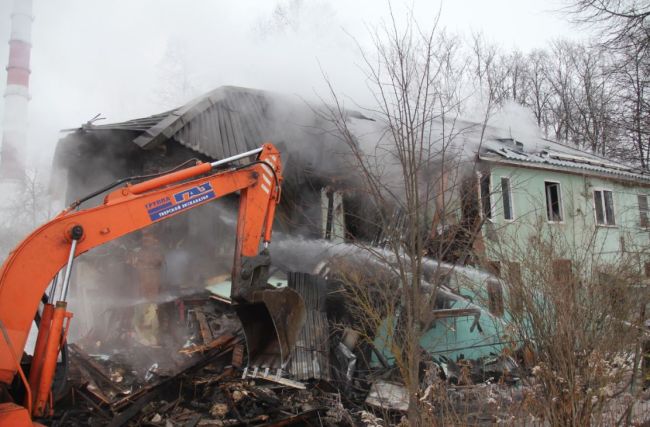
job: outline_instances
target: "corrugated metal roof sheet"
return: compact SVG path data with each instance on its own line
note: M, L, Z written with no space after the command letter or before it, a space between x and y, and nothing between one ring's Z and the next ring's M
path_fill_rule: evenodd
M146 117L118 123L98 125L84 125L84 129L92 131L113 130L142 131L145 131L149 129L153 126L161 122L165 118L174 113L175 110L165 112Z
M145 149L156 144L159 140L173 137L182 144L196 151L215 158L222 158L234 155L257 147L266 140L277 140L279 136L276 128L277 124L269 116L267 112L270 101L263 93L245 90L231 90L231 88L223 88L208 96L198 104L185 111L178 111L179 116L171 123L167 120L134 141ZM165 127L159 134L154 133L160 128Z
M322 145L325 138L327 124L309 106L299 99L264 91L224 85L176 109L147 117L112 124L83 126L86 131L120 130L138 132L133 142L146 150L172 139L195 151L215 159L224 158L258 147L265 141L281 142L287 144L288 152L299 155L311 152L311 158L305 162L321 162L325 157L328 149L305 150L305 144ZM626 180L650 182L650 176L635 168L532 135L526 135L522 146L517 147L514 140L504 137L503 130L488 126L485 130L485 140L480 146L479 158L488 161L500 160L521 165L533 165L592 174L599 174ZM457 120L454 124L463 130L458 135L458 145L473 147L472 141L479 142L484 128L478 124ZM363 115L350 111L350 117L366 119ZM381 123L374 123L370 126L381 127Z
M510 144L504 140L492 139L483 143L480 159L488 161L501 160L524 166L528 165L541 166L558 170L567 170L586 174L605 175L624 180L650 182L650 175L636 168L591 154L584 152L549 141L548 148L533 152L526 152L515 148L514 144Z
M293 97L263 91L231 86L222 86L176 109L163 113L119 123L83 126L86 131L122 130L142 132L133 141L142 148L149 149L167 141L173 139L193 150L216 159L231 156L258 147L265 141L281 141L289 143L305 142L305 133L309 133L311 143L317 141L323 132L315 125L319 117L305 102Z

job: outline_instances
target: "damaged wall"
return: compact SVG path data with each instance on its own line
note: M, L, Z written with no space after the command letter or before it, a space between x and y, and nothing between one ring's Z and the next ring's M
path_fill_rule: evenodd
M269 139L282 151L285 178L281 203L276 213L275 231L286 231L309 238L343 239L346 235L343 205L346 198L354 202L355 193L337 191L355 177L343 169L337 157L342 148L332 148L337 143L327 130L327 123L308 105L302 101L271 93L241 88L222 87L170 112L110 125L87 123L61 140L56 149L54 175L67 181L66 204L124 177L149 175L171 169L192 159L210 161L256 148ZM75 280L84 286L73 285L73 305L81 306L87 324L75 329L76 334L83 334L92 328L92 313L101 312L112 304L134 304L143 300L156 301L171 293L180 294L202 288L213 279L231 274L235 234L234 230L238 199L236 195L201 207L140 232L134 233L83 255ZM106 194L100 194L85 203L83 208L100 204ZM147 317L145 308L138 316ZM150 273L157 270L156 278ZM133 289L138 282L141 288Z

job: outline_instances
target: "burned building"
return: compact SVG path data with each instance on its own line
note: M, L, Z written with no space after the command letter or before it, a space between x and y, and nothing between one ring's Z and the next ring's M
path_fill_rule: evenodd
M126 177L134 177L133 181L186 164L193 159L212 161L255 149L265 141L272 141L282 152L285 178L274 227L275 236L285 234L340 242L358 239L380 246L384 240L395 235L396 231L369 226L377 208L356 192L358 171L350 166L346 157L349 149L336 132L340 130L318 106L284 95L237 87L221 87L173 110L143 118L109 124L92 121L74 130L59 142L55 157L55 166L67 182L66 204ZM79 267L79 276L87 283L76 288L86 318L93 319L93 313L102 312L110 303L155 301L196 291L228 279L231 267L234 239L234 198L202 206L186 214L152 226L84 255ZM461 187L463 209L447 212L441 218L435 208L424 214L432 228L422 232L458 243L458 248L445 259L452 262L473 260L463 254L475 249L470 228L476 224L478 197L474 185ZM314 272L318 256L309 256L292 242L282 243L283 253L292 253L291 262L276 258L276 266L294 271ZM359 143L374 146L384 133L382 125L350 110L346 115L359 135ZM159 327L146 307L136 313L138 332L144 342L153 342L156 334L150 331ZM464 122L453 143L459 145L476 136L474 124ZM426 178L439 183L451 184L451 180L439 179L440 170L431 170ZM404 215L395 209L391 226L399 228ZM83 207L100 203L105 193L99 193ZM447 188L434 188L440 195ZM429 254L440 259L434 250ZM456 187L450 193L460 193ZM450 194L450 200L460 198Z
M358 271L367 290L395 280L390 271L389 239L399 239L406 220L401 210L383 205L386 229L367 229L358 225L372 223L372 210L355 191L357 172L345 162L346 146L336 135L337 128L317 107L289 97L251 89L221 87L175 110L126 122L103 125L87 122L59 142L55 166L66 174L68 204L126 176L135 182L194 160L211 161L246 152L270 140L282 151L285 182L275 225L276 235L301 236L305 239L274 239L272 252L286 257L274 266L289 271L318 272L307 281L302 276L272 277L271 285L296 289L308 306L307 320L291 357L290 379L281 378L283 387L302 389L305 381L319 379L347 391L363 383L358 399L370 385L369 407L376 391L387 384L382 380L373 382L367 372L385 374L395 366L390 343L403 327L398 316L390 318L380 311L380 327L368 328L346 309L354 304L342 299L332 304L330 284L337 281L336 267ZM442 133L438 139L455 153L445 161L433 161L423 172L432 206L425 214L422 232L429 236L428 258L423 262L423 281L437 284L422 287L423 299L433 295L431 309L421 321L425 327L419 343L427 361L441 368L446 380L460 382L468 366L477 381L502 376L516 382L514 360L503 354L519 351L519 343L505 340L508 321L505 290L497 276L459 265L490 261L491 248L504 232L494 226L502 220L508 224L524 223L524 213L530 205L522 196L531 181L529 168L559 177L568 170L592 168L597 160L557 151L566 149L548 141L532 140L526 148L501 130L458 120L452 137ZM209 204L94 251L78 269L87 285L77 288L84 303L80 318L98 317L97 299L104 303L128 300L134 312L130 322L139 342L147 348L160 348L158 339L175 335L169 316L193 313L193 326L199 339L182 349L183 354L232 347L233 365L242 367L243 349L231 340L239 333L225 312L217 310L203 298L195 298L193 292L209 290L208 300L228 304L234 223L232 200ZM532 197L547 202L546 217L551 226L562 226L561 184L544 179L546 198ZM382 125L350 111L360 144L381 144ZM595 217L599 226L617 224L606 205L612 203L611 190L594 188ZM335 243L358 239L370 243L383 257L381 264L373 263L353 245ZM243 369L243 376L277 382L267 371ZM643 193L638 199L643 226L647 226L647 204ZM145 376L161 369L149 359L141 366ZM611 175L613 167L610 163L597 172ZM98 193L87 204L99 204L104 194ZM544 145L539 161L534 151ZM358 343L359 330L363 330L364 342Z
M235 87L220 87L176 109L143 118L109 124L91 121L74 130L59 142L55 155L55 174L65 182L67 204L125 177L143 177L175 168L192 160L213 161L258 148L264 141L270 141L282 151L285 178L282 189L282 198L276 214L275 232L290 231L294 235L340 241L348 234L360 234L355 227L355 216L347 218L342 208L344 198L353 205L355 195L350 191L343 193L339 189L352 187L349 183L355 177L342 159L346 147L332 134L332 126L317 107L298 98L257 90ZM154 226L135 236L127 237L131 243L124 245L116 244L87 256L105 257L99 276L123 277L125 265L135 265L137 256L138 269L130 273L135 282L143 283L143 298L159 294L166 288L186 286L188 282L203 283L209 278L229 271L232 253L234 216L228 213L235 199L203 206L188 214ZM84 207L100 204L106 193L101 193L86 202ZM115 262L115 255L122 246L123 256ZM115 291L122 298L133 290ZM350 116L365 119L360 113L350 112ZM155 278L156 271L162 271L162 277Z
M284 168L283 203L280 207L280 228L290 228L312 237L324 237L333 230L322 230L321 199L321 191L342 180L350 178L350 171L341 160L345 148L333 134L331 125L317 107L298 98L257 90L228 86L218 88L176 109L151 116L119 123L104 124L94 121L84 124L59 142L55 156L55 168L67 174L67 203L119 179L132 176L141 176L170 169L194 158L204 161L221 159L257 148L265 141L270 141L282 151ZM328 204L340 204L340 197L325 196ZM350 112L351 117L363 118L362 114ZM94 199L95 204L102 199L100 195Z

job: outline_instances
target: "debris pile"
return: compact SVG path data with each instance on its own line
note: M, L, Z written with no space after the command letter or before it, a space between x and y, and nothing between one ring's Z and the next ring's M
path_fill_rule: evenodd
M187 380L187 384L180 390L179 397L169 402L162 400L151 404L143 410L140 419L152 425L170 425L227 426L250 425L278 426L310 421L327 425L340 425L343 420L343 411L336 409L341 408L339 395L327 393L318 389L308 390L297 390L286 386L264 384L264 381L242 380L233 375L231 371L227 371L229 375L218 374L216 379L199 375Z
M68 383L58 405L54 425L80 425L219 426L255 425L272 426L313 423L317 425L389 425L399 421L408 407L408 393L395 379L395 372L383 360L383 367L372 369L360 359L359 334L347 327L337 335L329 324L327 309L327 287L324 280L314 276L290 273L288 283L306 301L307 317L289 364L280 371L248 367L241 325L228 299L209 291L177 298L157 305L149 304L118 309L106 314L105 327L91 331L85 338L67 346ZM460 406L465 406L473 399L456 396L470 396L471 382L502 378L502 382L511 382L516 363L507 357L487 360L454 362L444 359L428 362L431 366L423 381L424 398L437 415L446 408L440 403L450 401L448 394L455 395Z
M245 347L241 326L229 301L210 292L177 298L161 304L122 308L106 314L106 327L102 330L94 330L81 340L67 346L67 386L58 404L53 425L79 426L86 425L120 426L124 425L185 426L289 425L314 421L320 425L355 425L343 406L341 395L318 380L330 378L327 362L327 332L322 297L305 295L313 308L293 355L294 360L281 375L246 368ZM295 279L296 286L309 290L309 283ZM157 327L149 327L144 340L141 326L143 322ZM151 340L152 331L158 339Z
M90 376L88 370L82 369L86 383L77 383L73 385L68 409L63 411L56 425L105 425L110 426L135 425L164 426L230 426L251 425L272 426L289 425L310 421L324 425L354 425L343 407L340 394L323 390L315 383L308 388L299 382L297 387L256 378L251 373L247 379L242 379L242 370L234 366L239 364L243 347L237 338L224 340L222 346L213 346L193 365L176 375L167 377L157 374L157 378L135 385L132 376L107 375L105 370L109 365L113 372L123 371L119 362L101 365L86 355L81 355L76 347L71 352L72 360L84 360L84 366L92 366Z
M57 409L52 426L69 426L229 426L348 425L385 426L401 424L408 411L410 396L396 368L378 348L362 340L352 325L335 322L328 308L327 282L315 276L290 274L286 285L297 291L305 301L307 318L288 364L280 369L249 367L242 327L229 300L218 293L208 291L178 298L156 305L123 308L107 315L110 320L103 330L94 330L83 339L67 346L67 384L56 384ZM432 423L486 425L530 418L529 401L534 398L534 389L522 385L520 377L524 374L515 360L507 355L488 355L473 359L459 357L454 360L442 354L430 354L423 347L417 406ZM149 326L143 334L142 322ZM371 363L373 354L377 363Z

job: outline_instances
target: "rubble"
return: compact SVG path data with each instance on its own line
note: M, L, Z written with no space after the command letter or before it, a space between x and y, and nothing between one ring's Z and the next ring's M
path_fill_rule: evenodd
M213 359L211 363L200 369L188 371L170 381L151 387L127 408L121 412L113 413L109 408L104 408L97 404L89 404L83 417L78 414L68 415L66 425L142 425L165 426L169 425L218 426L258 425L270 426L289 425L305 420L330 418L339 421L341 417L333 417L331 413L331 395L316 389L308 390L298 390L292 387L285 387L263 381L242 380L235 369L223 367L227 360L225 352ZM82 402L78 402L77 408L83 406Z
M409 404L409 394L390 362L378 356L379 365L373 367L367 364L367 354L381 355L376 348L367 348L358 332L347 325L334 334L326 309L326 288L321 279L314 278L296 282L296 290L305 298L309 321L299 340L289 365L277 370L248 367L242 331L230 302L207 292L177 298L158 305L155 310L167 338L158 340L158 345L142 344L126 315L105 331L95 331L75 344L68 344L69 370L69 393L59 402L53 426L151 426L162 427L187 426L194 427L319 425L324 426L347 425L386 426L404 423ZM455 360L442 356L423 353L418 404L423 411L444 424L490 425L511 421L513 416L527 418L526 402L534 393L522 385L520 367L511 356L493 355L471 360L462 358Z
M104 425L113 427L131 425L166 426L227 426L250 425L277 426L303 423L309 420L329 420L330 425L339 425L346 416L340 394L328 392L302 382L264 370L244 368L244 350L242 333L231 305L208 294L196 294L159 305L154 309L163 324L167 323L168 335L176 337L158 345L145 345L135 336L137 330L126 316L112 315L123 320L104 331L94 331L76 344L68 344L70 363L69 381L71 390L59 404L53 425ZM315 342L309 335L302 334L301 360L307 364ZM326 329L314 332L315 338L327 333ZM324 368L317 366L315 372L320 372Z
M409 401L408 393L405 387L401 385L380 380L373 383L366 399L365 403L380 409L382 408L397 411L405 411L408 409Z

